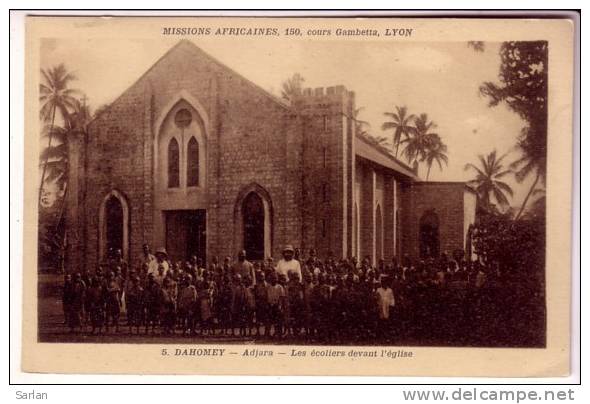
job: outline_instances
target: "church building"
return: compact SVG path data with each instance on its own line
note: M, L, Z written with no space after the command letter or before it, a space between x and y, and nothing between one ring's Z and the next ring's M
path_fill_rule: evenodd
M204 52L191 41L182 40L165 54L127 90L89 124L87 134L70 142L70 166L67 225L69 270L93 270L115 249L121 249L124 257L135 268L140 261L144 242L155 248L164 247L172 260L185 259L193 255L206 259L236 255L243 248L251 261L271 256L277 259L287 243L305 252L314 247L319 257L370 257L373 263L406 255L416 258L469 249L469 228L475 219L475 194L462 182L422 182L415 171L354 129L355 94L342 86L307 89L289 103L280 100Z

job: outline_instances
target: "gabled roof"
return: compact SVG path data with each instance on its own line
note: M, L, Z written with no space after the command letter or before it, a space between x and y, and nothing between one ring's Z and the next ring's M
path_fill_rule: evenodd
M206 52L192 42L186 39L182 39L167 51L154 63L136 80L114 100L98 115L94 117L91 121L92 122L115 104L131 89L141 82L142 80L171 54L184 47L197 54L208 59L219 67L228 71L235 76L242 80L250 86L264 95L279 106L287 110L292 111L292 107L282 100L256 84Z
M355 151L356 155L381 166L395 171L415 181L420 181L419 177L415 174L411 168L397 159L386 151L373 144L362 135L356 135L355 146Z
M241 74L237 72L202 49L194 43L186 39L182 39L182 40L167 52L167 54L171 52L176 48L185 45L187 45L195 50L216 64L221 68L227 70L242 80L255 89L263 94L277 104L286 109L291 110L291 106L282 99L274 95L268 91L258 85ZM162 59L166 56L164 55Z

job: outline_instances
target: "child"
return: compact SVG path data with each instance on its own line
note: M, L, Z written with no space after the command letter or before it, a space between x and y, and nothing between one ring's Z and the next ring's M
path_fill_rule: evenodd
M139 276L131 278L126 292L127 306L127 316L129 329L129 333L132 334L132 329L135 325L137 333L139 333L139 328L143 320L143 312L144 308L143 303L143 299L144 291L140 284L140 280Z
M197 300L197 292L195 287L192 283L192 276L186 273L181 282L181 286L178 297L178 315L181 327L183 332L183 336L187 335L188 332L192 332L194 325L194 310Z
M254 324L255 303L254 288L252 279L248 275L243 278L245 302L243 313L244 318L243 319L244 335L252 335L252 328Z
M320 274L318 277L318 285L313 289L312 302L312 309L315 314L314 328L316 329L321 339L325 339L329 338L331 329L330 322L332 321L331 312L331 286L327 283L328 279L328 274Z
M287 287L288 285L288 279L286 275L277 272L278 274L278 284L282 286L283 290L283 294L281 297L281 320L281 334L285 335L288 333L291 323L290 324L291 314Z
M213 316L212 309L213 285L209 278L209 273L204 269L201 274L201 280L197 284L197 291L199 304L201 327L201 334L205 331L209 333L213 333Z
M335 286L332 288L330 310L331 314L329 322L328 320L329 329L328 333L330 338L340 339L344 332L348 331L347 326L347 313L349 309L347 306L348 294L348 290L344 282L343 276L336 276L334 280Z
M232 320L231 329L233 334L235 326L239 331L240 335L245 335L244 315L246 302L245 287L242 281L241 275L235 273L234 280L232 289L232 293L231 314Z
M147 318L145 326L145 334L149 333L148 332L149 326L151 325L152 334L154 334L155 327L159 324L160 319L160 315L162 303L162 293L160 285L156 282L155 277L152 273L148 277L148 285L146 291L146 300Z
M304 305L303 302L303 292L302 285L300 281L299 274L295 272L289 272L289 277L290 279L287 285L288 305L289 320L288 323L290 332L295 336L299 335L303 322Z
M274 326L274 332L273 337L281 337L283 332L283 308L285 296L284 288L277 282L277 276L275 272L272 272L270 278L270 283L267 290L268 297L269 319L269 326L267 333L270 337L270 326Z
M180 281L180 289L178 293L178 319L180 323L180 327L182 330L182 335L184 336L193 329L193 312L195 304L197 300L197 291L192 283L192 276L188 274L185 274Z
M162 263L158 265L157 274L155 274L154 279L154 280L160 287L160 289L163 285L163 283L165 276L165 267Z
M163 330L165 334L169 334L174 333L174 329L176 321L176 312L175 308L176 302L176 284L169 276L165 276L163 283L163 287L161 291L162 301L162 320ZM175 283L172 285L173 281Z
M264 272L261 271L256 274L257 278L258 278L253 290L255 302L255 316L257 335L262 336L261 331L262 327L265 327L265 336L268 336L270 327L269 320L268 293L268 286Z
M104 323L105 315L104 307L105 305L105 292L101 283L97 276L91 279L91 285L87 292L87 306L89 310L92 329L91 333L94 335L98 327L98 334L102 334L102 328Z
M376 291L378 298L379 320L379 333L381 337L389 334L390 328L390 310L394 307L395 303L394 295L392 290L390 286L390 280L387 278L383 278L381 286Z
M109 325L115 325L115 332L119 333L119 319L120 315L121 295L121 288L113 272L109 272L107 279L107 290L106 288L107 296L106 303L107 315L106 330L108 333Z

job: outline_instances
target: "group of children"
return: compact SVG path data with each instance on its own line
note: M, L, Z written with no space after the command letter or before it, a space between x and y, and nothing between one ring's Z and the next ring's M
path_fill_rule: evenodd
M414 292L425 288L443 289L459 284L480 288L487 279L482 267L458 262L445 256L413 264L407 257L398 264L394 259L389 265L382 261L373 268L368 257L358 264L355 258L338 260L330 258L320 261L312 249L304 260L290 245L283 250L283 257L276 265L270 260L252 263L245 259L245 252L240 252L235 263L227 258L220 264L215 257L207 267L196 256L185 262L170 262L164 249L159 249L154 258L145 247L145 259L140 270L130 270L119 254L92 274L66 275L63 296L65 320L71 331L85 330L92 333L119 332L123 323L128 333L175 335L225 335L278 339L287 337L304 338L314 341L353 341L365 338L388 338L395 333L395 322L401 318L400 307L421 303L412 299Z

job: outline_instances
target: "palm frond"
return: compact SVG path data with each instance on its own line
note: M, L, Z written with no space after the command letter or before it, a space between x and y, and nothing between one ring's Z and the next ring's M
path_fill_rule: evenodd
M504 192L512 197L513 197L513 191L511 187L509 185L502 181L496 181L498 180L494 181L494 185L499 188Z
M67 159L68 154L67 149L67 144L61 144L56 146L46 147L40 154L40 158L43 162L48 159L53 160L57 159L59 160L63 160Z
M484 172L479 168L473 164L471 163L467 163L464 167L464 171L466 171L471 168L477 171L478 174L482 176L485 176Z
M509 204L509 203L505 195L497 188L493 188L492 191L493 195L496 200L500 205L505 206Z

